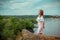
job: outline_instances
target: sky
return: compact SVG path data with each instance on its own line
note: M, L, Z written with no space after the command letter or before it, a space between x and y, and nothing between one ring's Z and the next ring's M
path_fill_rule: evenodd
M0 0L0 15L38 15L39 10L42 9L44 11L44 15L59 15L60 17L60 0Z

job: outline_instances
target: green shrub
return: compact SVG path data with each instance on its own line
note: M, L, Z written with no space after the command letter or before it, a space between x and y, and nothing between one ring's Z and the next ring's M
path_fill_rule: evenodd
M30 19L26 18L21 18L9 17L5 18L7 17L0 17L0 36L5 40L5 38L9 38L7 37L13 38L17 33L22 31L22 29L26 29L30 31L33 31L34 26Z

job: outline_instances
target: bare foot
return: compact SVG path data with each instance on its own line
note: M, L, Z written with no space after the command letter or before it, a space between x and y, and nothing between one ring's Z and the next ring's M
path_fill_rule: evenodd
M38 33L38 35L42 35L42 33Z

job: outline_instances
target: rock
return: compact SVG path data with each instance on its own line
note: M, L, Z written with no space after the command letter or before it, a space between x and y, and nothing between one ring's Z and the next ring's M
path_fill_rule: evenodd
M15 40L22 40L22 36L21 32L19 32L16 37Z
M19 33L16 39L17 40L58 40L56 39L54 38L56 37L44 35L43 34L37 35L35 35L31 32L25 29L23 29L20 35Z
M23 40L40 40L41 39L37 36L36 36L32 33L25 29L24 30L23 28L22 33ZM37 38L38 39L36 39L36 38Z
M38 35L41 39L46 40L55 40L55 37L51 36L43 35Z

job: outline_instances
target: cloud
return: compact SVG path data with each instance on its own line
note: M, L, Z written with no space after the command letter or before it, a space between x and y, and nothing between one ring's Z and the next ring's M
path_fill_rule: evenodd
M41 6L47 8L56 7L60 7L60 2L52 2L54 3L49 3L45 5Z
M43 1L41 0L10 0L10 1L4 4L4 1L3 1L0 3L4 5L1 7L5 8L14 9L23 9L26 8L24 9L31 8L35 5L33 4L40 2L38 1ZM5 0L7 1L9 0Z
M56 1L57 2L52 2L45 4L38 6L35 8L36 10L43 9L44 10L52 8L56 8L60 7L60 2Z
M60 4L60 2L56 1L57 2L52 2L45 4L41 5L36 7L35 10L37 10L38 13L38 10L42 9L43 11L44 9L44 14L47 15L47 14L50 15L58 15L59 13L60 8L59 10Z
M28 0L26 1L35 3L43 0Z
M26 0L25 2L21 2L20 4L20 2L16 2L12 4L11 4L10 8L13 9L20 8L18 9L25 8L30 8L36 3L42 0ZM11 2L12 2L12 1L11 0Z
M14 3L9 7L12 9L13 9L20 8L18 9L26 7L28 4L28 2L23 2L25 3Z
M3 8L5 8L6 10L4 10L4 12L1 12L1 13L4 13L4 16L5 14L9 14L10 15L12 14L12 15L14 14L14 15L33 15L34 14L34 9L31 8L34 6L35 3L37 3L42 0L26 0L25 2L24 0L21 1L21 0L12 0L9 3L6 4L4 4ZM12 13L10 14L10 13ZM8 8L8 9L7 9ZM8 10L8 11L7 11ZM11 10L12 10L12 11ZM10 11L10 12L9 12Z
M45 11L45 13L49 14L48 13L53 13L54 14L55 12L53 11L54 9L53 8L58 8L60 6L60 2L57 2L57 1L52 1L52 0L48 2L43 0L12 0L6 3L5 5L3 2L2 4L4 4L3 6L4 11L1 12L1 14L4 14L4 15L7 14L7 15L37 15L38 14L38 10L43 9ZM52 12L50 10L52 10ZM55 10L55 11L57 11ZM51 1L52 1L52 2ZM48 9L48 10L47 10ZM57 13L57 12L56 13Z

